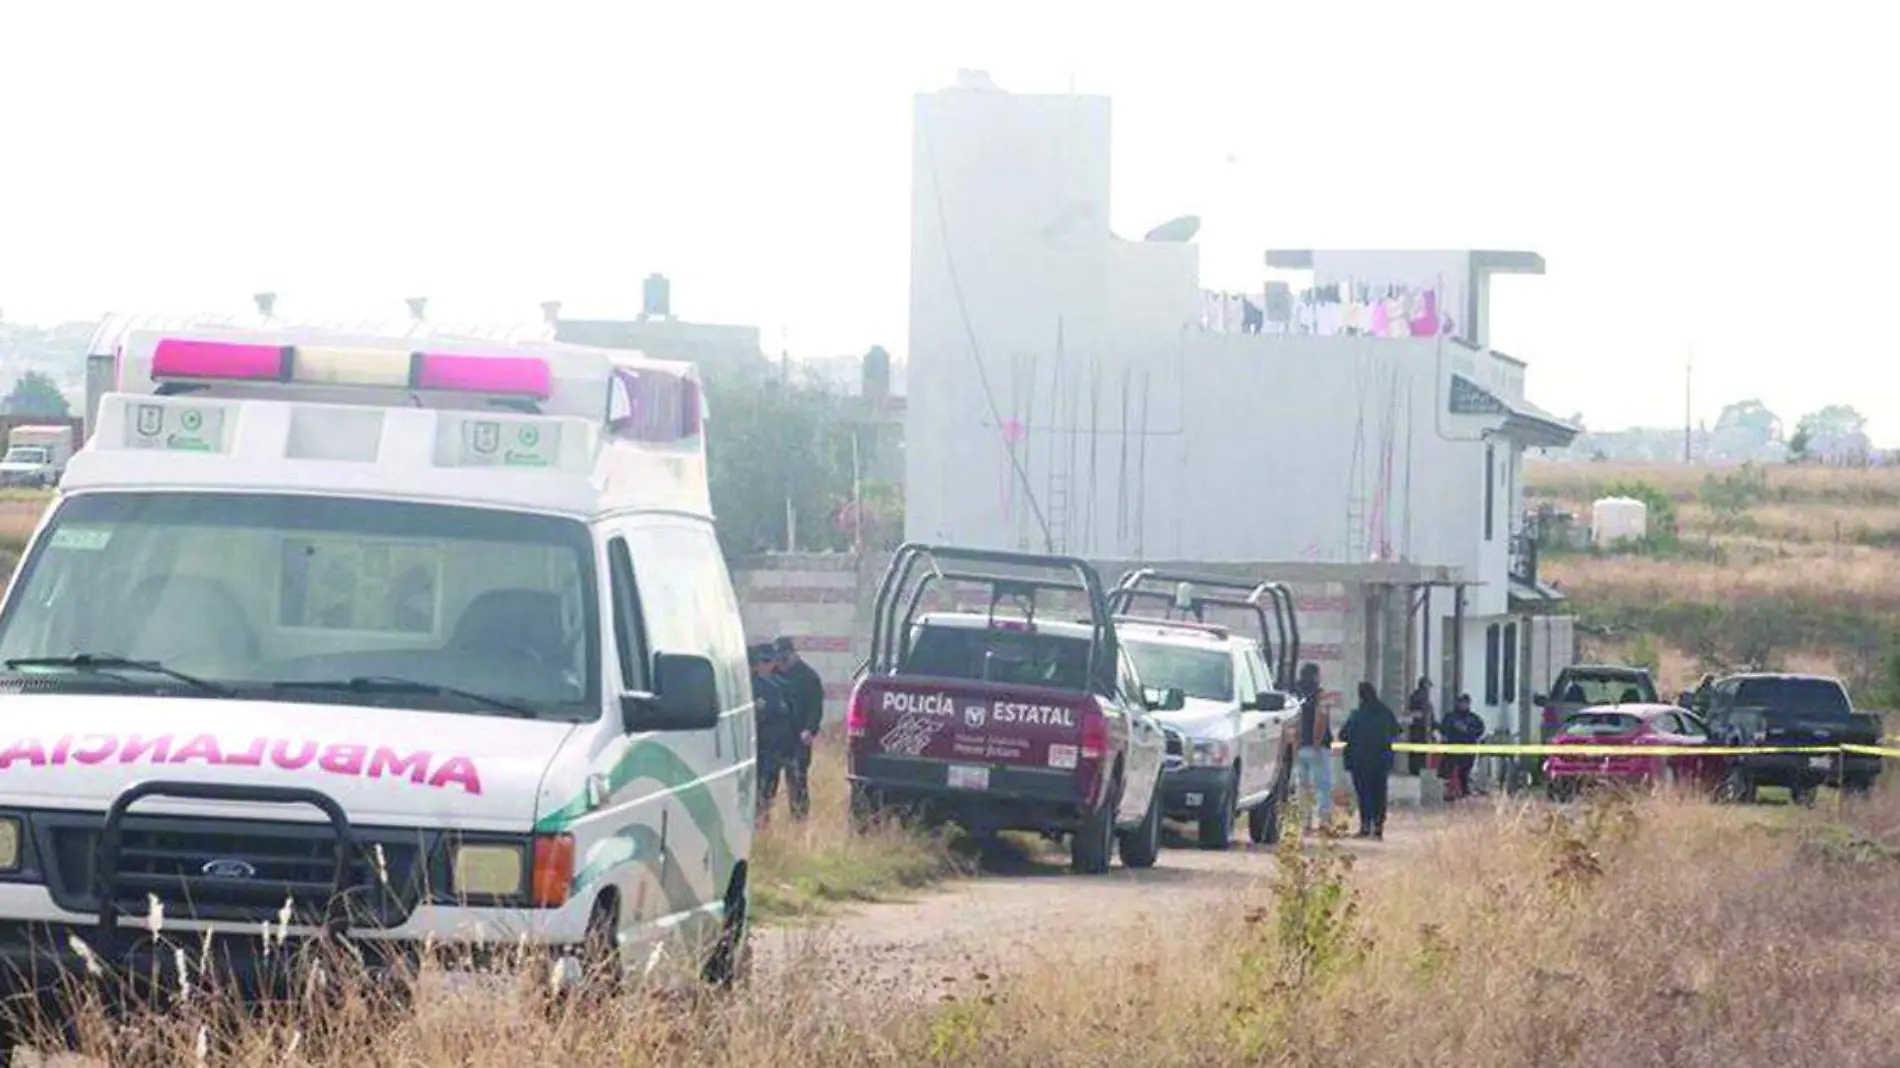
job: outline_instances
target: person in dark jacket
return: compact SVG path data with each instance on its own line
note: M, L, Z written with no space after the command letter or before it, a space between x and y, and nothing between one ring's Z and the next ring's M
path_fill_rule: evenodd
M1421 677L1407 700L1406 741L1416 744L1429 742L1432 734L1434 707L1431 696L1432 684L1429 677ZM1408 773L1413 776L1419 775L1426 765L1426 753L1412 751L1408 756Z
M1704 674L1693 692L1690 709L1698 715L1704 717L1708 715L1715 678L1712 674Z
M783 688L790 704L797 731L797 745L794 756L795 774L787 774L791 789L789 800L793 819L802 820L809 814L809 772L814 744L824 716L824 684L817 672L799 656L791 637L779 636L773 643L777 659L775 679Z
M775 676L777 657L773 646L767 643L750 646L748 658L752 669L758 785L758 822L765 823L776 796L781 775L792 780L794 795L804 791L797 763L798 725L783 686Z
M1455 703L1454 711L1442 720L1440 726L1441 736L1445 742L1456 744L1474 744L1481 741L1487 730L1485 722L1472 709L1472 701L1469 694L1460 694ZM1440 763L1445 772L1448 801L1471 795L1470 779L1476 756L1468 753L1447 754Z
M1344 745L1343 763L1352 777L1360 818L1358 837L1382 839L1387 807L1389 780L1393 764L1393 743L1402 730L1392 710L1378 697L1376 689L1370 682L1362 681L1358 687L1358 704L1348 716L1339 733Z

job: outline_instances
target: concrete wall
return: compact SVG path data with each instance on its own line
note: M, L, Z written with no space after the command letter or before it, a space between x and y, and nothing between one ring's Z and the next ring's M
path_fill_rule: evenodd
M1014 457L981 389L966 381L911 400L911 411L940 429L925 433L914 420L908 435L907 537L990 549L1041 549L1047 540L1064 551L1100 558L1359 563L1376 556L1456 569L1486 585L1473 590L1469 612L1502 612L1516 466L1510 442L1496 440L1493 540L1483 541L1484 423L1446 412L1449 376L1491 362L1489 355L1435 341L1192 334L1165 350L1083 356L1020 355L991 377L996 406L1015 427Z

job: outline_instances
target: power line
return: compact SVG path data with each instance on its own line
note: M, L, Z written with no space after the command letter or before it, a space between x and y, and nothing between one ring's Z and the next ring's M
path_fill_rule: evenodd
M920 123L927 165L930 172L941 243L956 305L968 340L970 353L991 417L1003 439L1005 451L1022 492L1043 535L1046 552L1054 553L1053 534L1014 445L1007 439L1003 418L990 381L956 267L935 154L930 120Z

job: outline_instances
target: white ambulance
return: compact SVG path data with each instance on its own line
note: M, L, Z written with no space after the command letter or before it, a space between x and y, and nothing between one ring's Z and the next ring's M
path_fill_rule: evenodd
M552 343L486 345L437 339L199 330L127 334L95 425L20 562L0 615L0 993L19 994L90 960L143 973L174 964L165 939L206 940L239 979L256 971L261 925L284 926L291 941L337 932L379 961L406 962L423 946L546 946L563 976L593 963L648 967L660 942L723 981L741 962L755 782L751 691L738 605L710 523L702 394L692 366Z

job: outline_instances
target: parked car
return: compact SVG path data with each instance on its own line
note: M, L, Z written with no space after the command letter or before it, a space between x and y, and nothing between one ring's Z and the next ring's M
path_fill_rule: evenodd
M1121 638L1145 686L1183 692L1183 708L1156 713L1168 741L1163 780L1163 816L1194 823L1202 849L1228 849L1239 814L1246 814L1249 839L1258 844L1272 844L1278 839L1279 815L1290 786L1291 759L1281 731L1291 712L1269 657L1285 664L1297 659L1297 625L1292 594L1281 584L1140 570L1126 573L1109 596ZM1208 609L1222 609L1252 624L1256 637L1207 620ZM1132 615L1144 601L1159 602L1158 617Z
M1687 752L1681 756L1640 754L1622 755L1552 755L1544 761L1545 786L1552 800L1570 800L1586 787L1599 784L1637 784L1712 790L1723 778L1728 758ZM1630 747L1708 747L1708 727L1693 713L1676 706L1654 703L1589 707L1566 718L1549 741L1553 746Z
M1644 668L1624 665L1572 665L1562 670L1548 693L1534 695L1533 702L1542 707L1541 740L1551 742L1569 717L1588 708L1607 705L1652 705L1658 702L1657 690L1650 672Z
M1148 702L1138 675L1121 643L1097 572L1078 559L907 544L894 553L875 598L871 655L848 703L847 756L852 815L858 822L889 811L960 825L977 834L1020 829L1069 840L1073 870L1092 875L1106 870L1117 847L1125 867L1154 866L1160 847L1163 735L1155 710L1183 707L1178 689ZM988 609L918 613L926 593L956 594L954 587L982 589L988 597ZM1038 601L1078 593L1089 604L1086 622L1045 617L1037 612Z
M1718 679L1711 689L1708 728L1716 743L1731 746L1822 747L1881 744L1882 728L1880 716L1855 712L1846 687L1836 678L1812 675L1750 672ZM1882 767L1880 757L1831 753L1742 754L1728 760L1722 794L1727 799L1742 802L1754 801L1758 786L1767 785L1789 789L1798 803L1810 803L1821 784L1834 785L1855 793L1872 788Z

